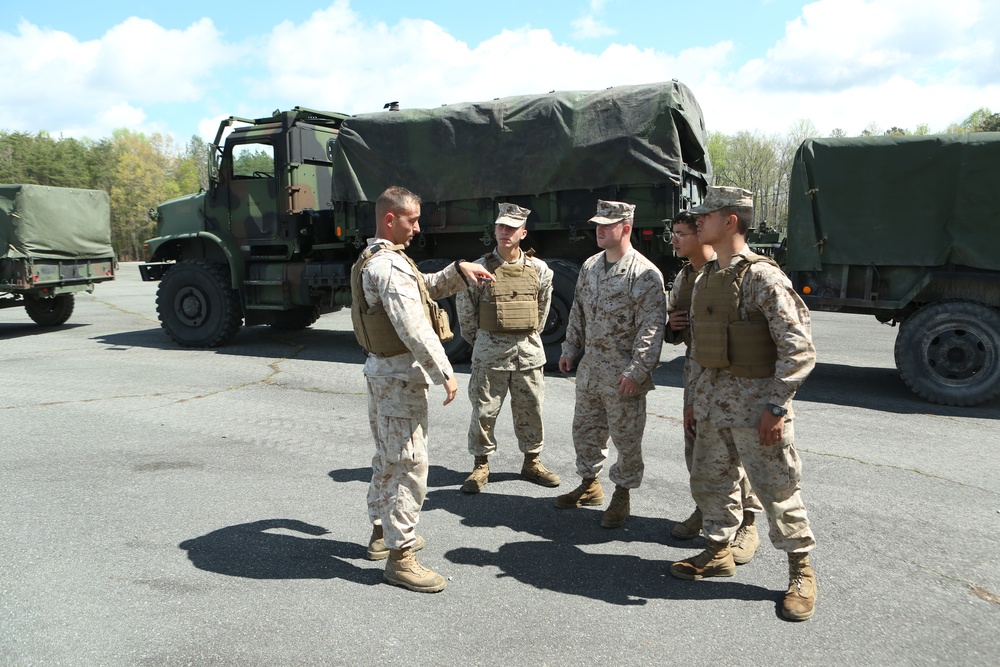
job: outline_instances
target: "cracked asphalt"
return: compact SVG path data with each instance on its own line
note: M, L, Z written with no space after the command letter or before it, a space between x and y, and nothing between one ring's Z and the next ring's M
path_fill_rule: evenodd
M760 665L994 665L1000 655L1000 400L971 409L927 404L906 390L893 367L894 330L862 315L815 313L813 325L820 363L797 397L797 443L804 462L804 495L819 543L813 558L820 585L816 616L805 624L783 621L779 604L788 578L784 556L766 544L732 579L686 582L668 576L670 562L694 554L702 541L680 542L668 533L692 508L682 454L679 348L665 349L649 401L643 486L632 495L633 515L622 529L601 529L599 508L557 510L551 498L576 483L570 434L574 382L557 374L547 375L545 465L563 476L562 489L545 489L518 479L520 463L506 406L499 422L500 451L491 459L492 481L478 497L458 491L473 462L466 449L468 366L459 366L460 397L446 407L442 388L431 388L429 492L419 529L429 542L420 559L449 578L441 594L423 595L381 584L381 564L366 561L366 492L371 453L360 351L354 342L347 312L324 316L314 328L296 333L244 327L230 346L215 350L182 350L160 330L155 311L155 283L141 283L135 264L122 264L118 280L81 297L67 326L47 330L35 326L20 307L0 311L0 665L453 665L703 664Z

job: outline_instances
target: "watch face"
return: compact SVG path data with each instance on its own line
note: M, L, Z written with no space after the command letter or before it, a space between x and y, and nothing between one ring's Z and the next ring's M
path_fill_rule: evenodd
M776 416L783 416L786 414L786 410L780 406L772 405L771 404L770 409L771 413Z

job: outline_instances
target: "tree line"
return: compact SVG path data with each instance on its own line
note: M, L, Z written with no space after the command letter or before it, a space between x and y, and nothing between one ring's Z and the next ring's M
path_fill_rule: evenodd
M105 190L110 196L113 246L120 261L142 260L142 243L155 235L155 225L149 218L149 210L166 200L208 187L208 144L195 135L183 147L161 134L147 135L119 128L109 137L97 140L54 137L46 132L32 133L0 131L0 183L17 183ZM755 218L759 225L782 230L786 224L790 168L796 150L803 140L820 136L811 121L799 121L783 136L744 131L729 135L715 132L708 135L708 148L715 175L715 184L743 187L756 193ZM1000 114L981 107L962 122L949 126L944 133L1000 131ZM893 126L885 131L873 123L854 136L929 134L928 126L920 125L913 132ZM842 129L835 129L830 136L849 136Z

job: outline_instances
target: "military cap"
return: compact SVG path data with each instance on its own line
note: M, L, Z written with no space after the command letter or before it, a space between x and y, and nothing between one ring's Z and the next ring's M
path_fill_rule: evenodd
M600 225L606 225L615 224L622 221L632 221L634 215L635 205L622 202L598 200L596 212L595 216L590 219L590 222Z
M530 210L511 203L499 203L499 215L494 224L500 224L514 228L518 228L525 225L527 219L531 212Z
M691 212L697 215L707 214L727 207L753 207L753 192L742 188L719 186L710 186L703 202L699 205L692 208Z

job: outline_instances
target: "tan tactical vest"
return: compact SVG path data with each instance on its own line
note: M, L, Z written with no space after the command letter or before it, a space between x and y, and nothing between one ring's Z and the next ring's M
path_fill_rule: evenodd
M403 251L404 245L387 246L383 244L375 244L367 248L360 256L351 271L352 307L351 312L354 332L359 344L367 351L379 357L390 357L406 353L410 351L400 338L381 303L371 306L367 305L362 284L362 270L370 258L383 249L397 253L409 263L417 277L417 282L421 300L426 315L441 342L447 342L453 339L447 313L439 308L436 302L430 298L427 288L416 265Z
M479 302L479 327L485 331L511 333L527 333L536 330L538 326L538 296L540 285L538 273L530 259L531 255L529 251L521 263L507 263L500 261L492 252L484 257L486 266L495 276L496 280L485 288L484 298Z
M690 313L693 288L698 274L690 263L686 263L677 274L674 280L680 282L677 294L677 299L674 310L683 311ZM681 338L689 348L691 343L691 331L689 327L682 332Z
M758 262L776 263L765 257L754 255L726 269L704 273L698 292L692 305L696 362L704 368L725 368L734 376L756 378L773 377L777 355L776 345L771 337L766 318L760 311L748 311L749 320L741 320L739 314L741 284L751 265Z

